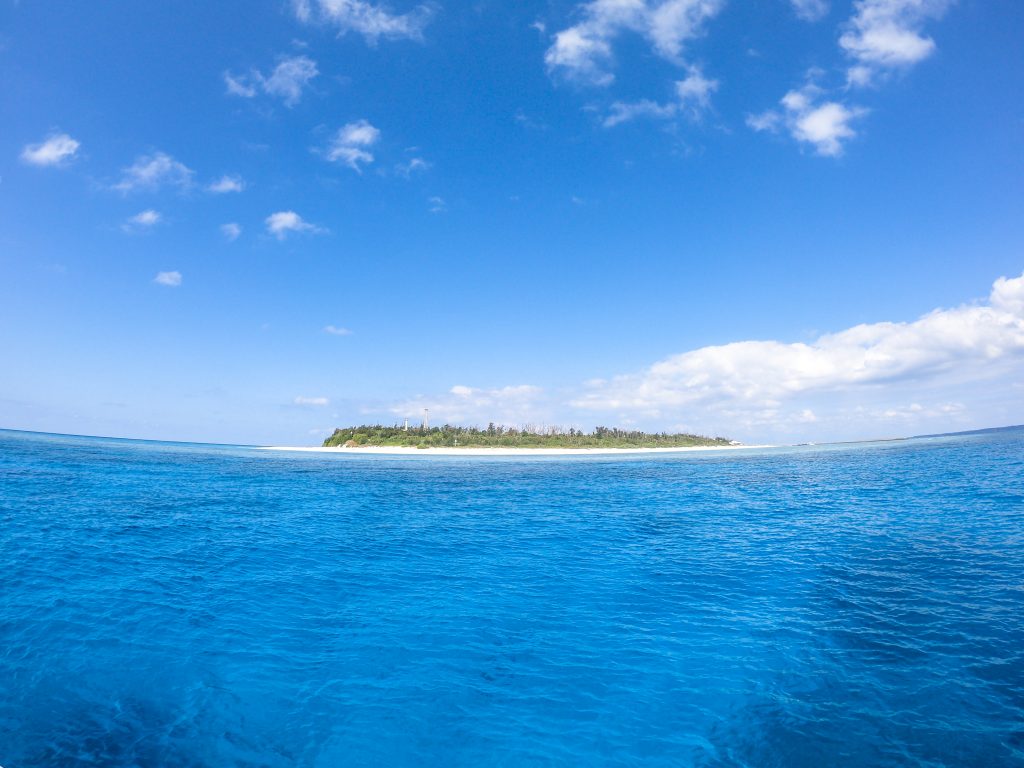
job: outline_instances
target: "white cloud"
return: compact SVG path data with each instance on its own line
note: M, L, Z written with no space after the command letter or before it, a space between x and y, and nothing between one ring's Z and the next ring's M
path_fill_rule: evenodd
M438 196L433 196L428 199L429 209L431 213L443 213L447 211L447 205L445 200Z
M683 115L697 121L710 107L710 96L719 86L718 81L706 78L699 67L689 66L687 70L687 77L674 83L675 100L664 104L648 100L633 102L615 102L611 105L609 113L603 122L604 127L611 127L640 118L671 119Z
M851 126L852 122L866 114L867 110L856 107L848 107L836 101L818 101L822 91L811 83L800 89L788 92L780 102L783 108L782 112L771 110L761 114L748 116L746 125L757 131L775 131L781 126L785 127L795 140L812 145L819 155L836 157L842 154L844 141L854 138L857 134Z
M326 232L322 228L305 221L300 215L293 211L279 211L268 216L265 222L267 231L279 240L284 240L291 233L299 233L320 234Z
M281 98L287 107L292 107L300 101L304 90L319 73L316 63L307 56L301 55L281 59L270 74L265 76L258 70L252 70L249 75L234 75L227 71L223 75L227 91L231 95L247 98L253 98L261 91L271 96Z
M696 116L709 108L710 104L710 96L718 87L718 81L705 78L700 68L695 66L689 66L687 77L675 83L678 101L682 108L691 110Z
M210 183L207 187L207 191L217 194L222 194L236 192L242 192L245 188L245 183L241 177L237 175L224 175L219 179Z
M995 281L990 297L990 303L996 310L1020 317L1024 317L1024 279L1000 277Z
M917 420L923 417L946 416L961 413L966 410L965 406L961 403L950 402L942 403L928 407L916 402L905 406L899 405L885 409L878 415L882 418L888 420Z
M353 334L353 331L347 328L333 325L327 325L323 330L326 334L337 336L348 336Z
M234 222L230 222L225 224L221 225L220 230L223 236L230 242L232 242L238 239L242 232L242 227L238 224Z
M595 412L607 411L658 418L698 413L734 425L752 426L804 420L815 401L814 420L822 423L822 413L830 410L833 423L840 405L852 401L862 410L868 401L930 391L954 391L968 395L979 391L978 383L997 377L1024 361L1024 276L996 280L987 304L971 304L929 313L912 322L885 322L860 325L804 343L772 341L746 341L697 349L667 358L638 373L590 383L571 405ZM899 412L890 405L871 411L850 411L864 418L892 417ZM963 410L963 406L943 411L947 414ZM921 406L919 416L930 410Z
M485 423L491 421L510 425L536 422L543 413L542 388L530 385L520 385L486 389L456 385L446 394L433 397L417 397L389 407L389 412L399 418L419 419L425 408L429 410L431 423Z
M807 342L745 341L701 348L668 357L636 373L591 380L559 392L547 392L533 385L479 388L458 384L443 394L410 398L385 409L392 416L417 420L428 407L432 423L600 424L723 435L752 442L789 442L901 436L1022 422L1024 413L1024 274L995 281L988 300L930 312L911 322L884 322L860 325Z
M410 178L414 174L427 171L432 167L431 163L419 157L414 157L406 162L397 164L394 168L398 174L406 178Z
M259 73L254 71L253 77L254 81L245 76L235 76L228 72L224 72L223 76L228 94L245 98L254 98L259 91L253 82L259 83Z
M394 13L385 6L361 0L294 0L293 7L297 18L304 22L316 21L334 26L338 30L339 36L352 32L362 35L368 44L376 45L380 39L391 40L423 40L423 30L434 14L434 5L423 4L406 13Z
M52 167L62 165L75 156L81 144L67 134L53 134L42 142L25 146L22 151L21 156L22 160L29 164L42 167Z
M828 14L829 8L829 4L827 0L790 0L792 6L797 16L806 21L817 21L823 18Z
M608 114L603 121L603 126L609 128L638 119L670 119L676 116L678 111L676 103L663 104L647 99L638 101L632 102L623 102L617 101L611 104Z
M330 161L340 163L358 172L362 171L360 164L368 164L373 162L375 156L368 150L380 140L380 131L366 120L362 120L344 125L337 133L326 150L325 156Z
M293 401L295 405L303 406L324 407L328 406L330 403L329 399L325 397L317 397L297 396Z
M179 287L182 283L182 276L180 272L176 271L166 271L162 272L158 272L154 280L155 283L167 287Z
M592 0L577 6L582 21L556 34L554 41L545 54L545 62L550 72L559 73L578 82L600 86L610 85L615 76L609 71L613 56L612 43L622 32L633 32L644 37L658 56L675 63L679 63L684 44L702 33L705 21L716 15L723 5L723 0Z
M922 27L928 19L941 17L955 0L855 0L853 16L844 24L844 31L839 40L840 47L853 63L846 70L847 86L868 86L889 72L910 67L931 55L935 48L934 40L922 34ZM755 130L776 130L783 124L798 141L812 144L819 154L832 156L841 155L844 141L857 135L850 123L867 113L865 109L850 107L836 101L817 103L822 91L811 83L798 90L790 91L782 100L784 112L771 111L747 117L747 125ZM818 4L815 0L791 0L798 13L809 11L812 17Z
M113 185L113 189L126 193L141 190L153 191L168 185L186 189L191 185L194 172L186 166L164 152L157 152L150 155L140 156L132 166L123 169L120 181Z
M269 77L263 79L261 83L264 91L270 95L281 97L287 106L294 106L301 98L303 88L307 86L310 81L318 75L316 64L306 56L299 56L282 60L275 68Z
M745 122L749 128L758 132L765 131L769 131L773 132L777 130L782 121L782 116L777 112L773 110L769 110L763 113L748 115Z
M160 213L152 209L147 209L131 217L122 225L122 229L127 232L133 232L153 227L161 221L162 217Z
M866 85L872 82L879 73L889 70L908 67L930 56L935 50L934 40L922 34L921 28L929 18L940 18L946 11L953 0L859 0L855 4L855 12L847 24L846 29L839 42L841 48L855 62L848 70L848 81L853 85Z

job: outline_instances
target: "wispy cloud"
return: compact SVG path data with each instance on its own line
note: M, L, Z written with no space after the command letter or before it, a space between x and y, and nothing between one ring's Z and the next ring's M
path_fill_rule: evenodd
M581 21L557 33L545 56L545 62L550 72L584 84L607 87L615 80L610 68L613 62L613 41L624 32L632 32L644 36L657 56L679 64L684 44L702 33L705 22L717 14L723 5L723 0L592 0L576 7Z
M353 331L347 328L333 325L327 325L323 330L326 334L337 336L348 336L353 335Z
M719 86L718 81L704 77L702 70L696 66L688 66L687 77L674 83L675 99L664 104L648 100L629 102L616 101L611 106L608 114L602 123L606 127L611 127L637 119L671 119L680 116L685 116L693 120L699 120L711 105L711 95Z
M424 29L434 15L435 9L434 4L423 4L406 13L395 13L384 5L371 3L364 0L293 0L293 8L296 16L300 21L326 23L337 29L339 36L352 32L362 35L368 44L375 45L381 40L422 40Z
M260 92L279 98L289 107L295 106L301 99L304 91L319 73L316 63L305 55L281 58L269 75L265 75L255 68L247 75L235 75L226 71L223 76L228 94L244 98L253 98Z
M330 400L326 397L319 397L297 396L293 401L295 405L315 407L325 407L330 404Z
M179 287L182 283L182 276L180 272L176 271L161 271L163 272L158 272L153 281L157 284L166 287Z
M147 209L129 218L122 226L122 230L129 232L135 232L151 228L162 221L162 217L160 213L152 209Z
M330 143L325 153L325 157L330 161L340 163L358 172L362 171L361 164L367 165L373 162L375 156L368 150L379 141L381 135L379 130L366 120L361 120L347 124L340 129Z
M125 193L143 190L154 191L166 186L174 186L180 189L186 189L191 186L194 172L183 164L164 152L156 152L149 155L140 156L133 165L122 170L121 179L111 188Z
M272 234L279 240L285 240L289 234L321 234L327 231L304 220L300 215L293 211L279 211L268 216L265 222L268 233Z
M254 70L252 75L247 76L245 75L238 76L234 75L229 72L224 72L223 76L227 93L236 96L243 98L254 98L259 91L256 84L262 76L258 72Z
M438 196L433 196L428 199L429 209L431 213L439 214L447 211L447 205L445 200Z
M542 420L547 411L542 401L544 392L541 388L530 385L519 385L496 388L475 388L457 384L443 395L430 397L420 396L393 405L387 410L396 417L415 419L421 416L424 409L429 409L431 423L485 423L490 421L507 424L522 424Z
M829 5L828 0L790 0L792 6L797 16L806 21L818 21L825 17L829 11Z
M207 191L216 194L222 194L240 192L244 191L246 185L243 179L237 175L224 175L219 179L210 183L207 187Z
M430 170L432 164L424 159L419 157L413 157L407 161L396 165L395 170L397 174L406 178L410 178L417 173L422 173Z
M238 223L232 222L221 225L220 230L225 239L232 242L238 239L242 232L242 228Z
M28 164L43 167L58 167L66 164L75 156L81 144L66 133L51 135L40 143L27 145L22 150L21 159Z
M784 127L796 141L811 145L819 155L834 157L843 154L843 143L857 135L851 124L857 119L867 114L866 108L850 107L836 101L821 100L822 90L811 83L802 88L788 92L781 100L782 111L772 110L747 117L747 125L757 131L776 131Z

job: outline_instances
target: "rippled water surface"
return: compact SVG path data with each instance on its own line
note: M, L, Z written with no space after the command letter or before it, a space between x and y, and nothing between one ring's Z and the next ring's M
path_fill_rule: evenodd
M623 459L392 458L284 454L246 449L0 433L0 764L6 766L675 765L816 766L1004 766L1024 764L1024 430L871 445Z

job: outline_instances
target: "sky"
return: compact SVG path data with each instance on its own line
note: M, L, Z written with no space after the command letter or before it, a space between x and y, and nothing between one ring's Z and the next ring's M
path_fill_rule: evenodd
M436 2L349 0L75 4L0 0L0 427L68 433L255 444L317 444L338 425L418 421L427 407L433 423L631 427L721 435L747 442L797 442L888 437L1024 423L1024 3L977 0L646 0Z

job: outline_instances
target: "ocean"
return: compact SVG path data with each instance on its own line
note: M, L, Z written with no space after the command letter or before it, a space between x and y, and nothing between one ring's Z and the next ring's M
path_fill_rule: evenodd
M47 766L1024 766L1024 429L983 434L876 443L675 455L607 457L398 457L292 454L247 448L0 432L0 766Z

